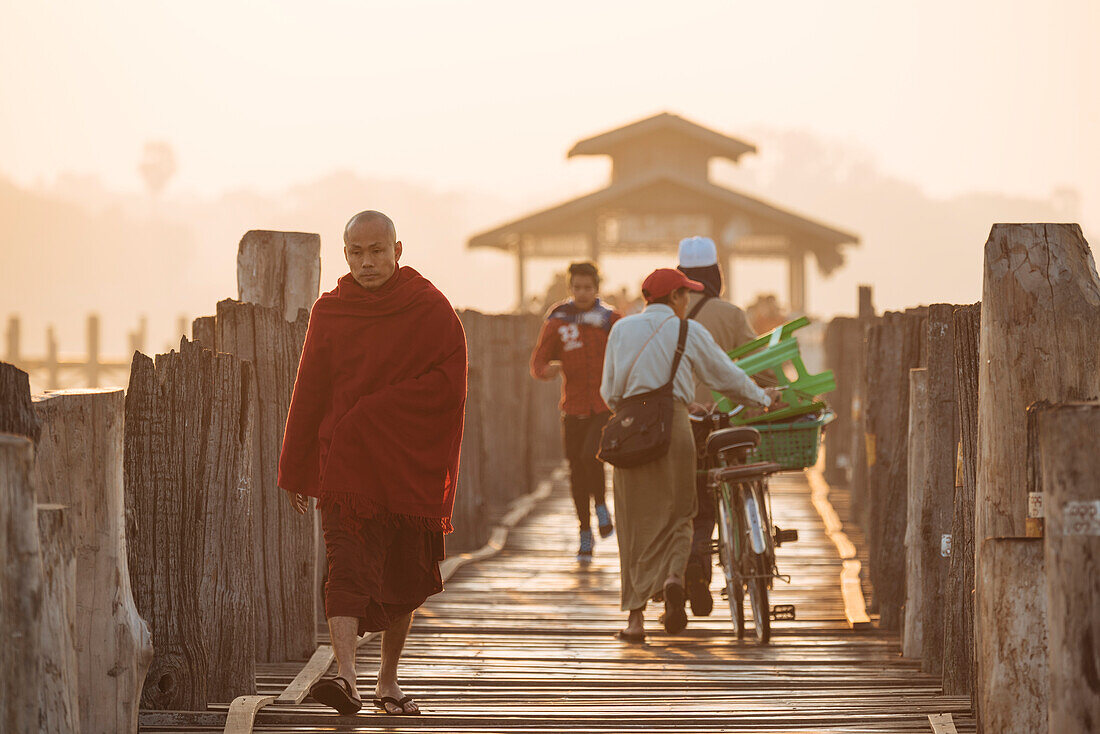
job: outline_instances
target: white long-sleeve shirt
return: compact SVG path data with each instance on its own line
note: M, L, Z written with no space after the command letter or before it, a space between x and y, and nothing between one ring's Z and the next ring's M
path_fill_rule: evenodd
M611 330L605 354L601 394L608 406L614 409L622 399L658 388L668 381L679 333L680 321L670 306L663 304L650 304L642 313L625 317L617 322ZM691 404L696 392L695 374L709 386L737 403L757 407L768 407L770 400L763 390L742 370L734 365L704 326L692 320L689 324L684 353L673 384L674 398L685 404Z

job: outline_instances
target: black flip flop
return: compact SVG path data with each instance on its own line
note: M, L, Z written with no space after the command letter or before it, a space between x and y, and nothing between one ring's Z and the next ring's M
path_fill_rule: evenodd
M674 582L669 582L664 585L663 591L665 610L663 622L665 631L669 634L676 634L684 630L687 625L687 615L684 607L685 601L685 593L682 585Z
M362 707L362 701L354 696L354 691L350 683L342 677L335 677L318 681L310 689L310 696L320 704L333 708L341 715L348 716L357 713Z
M404 708L406 704L413 701L412 696L406 696L399 700L392 697L375 698L373 702L375 707L387 715L402 716L415 716L421 713L419 710L413 713L405 712ZM399 712L391 712L386 707L387 704L394 705L401 709Z
M621 641L633 643L644 643L646 639L645 633L629 633L624 630L620 630L616 632L615 637Z

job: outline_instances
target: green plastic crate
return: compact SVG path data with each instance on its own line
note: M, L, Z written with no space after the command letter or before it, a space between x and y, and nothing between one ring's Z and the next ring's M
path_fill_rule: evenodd
M816 465L824 426L831 422L835 416L832 412L827 412L815 420L784 423L759 424L751 426L760 433L761 441L750 457L750 462L775 462L785 469L799 469Z

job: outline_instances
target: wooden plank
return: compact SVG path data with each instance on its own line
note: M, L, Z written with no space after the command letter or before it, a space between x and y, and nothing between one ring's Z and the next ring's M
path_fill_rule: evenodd
M250 695L236 698L230 705L226 718L224 729L224 734L251 734L257 712L263 707L275 702L275 696Z
M933 734L958 734L950 713L945 714L930 714L928 718L933 730Z
M820 470L816 467L805 471L811 490L811 501L821 520L824 525L825 531L843 562L840 578L845 618L852 629L866 629L872 624L867 612L866 603L860 582L861 563L856 557L856 549L845 532L838 515L829 500L829 486Z

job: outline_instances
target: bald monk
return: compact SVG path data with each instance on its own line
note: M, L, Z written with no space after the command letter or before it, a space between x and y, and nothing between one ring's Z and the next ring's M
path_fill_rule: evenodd
M383 631L374 707L396 716L420 714L419 706L398 685L397 667L415 610L431 595L443 590L438 563L444 557L443 536L451 529L466 394L467 356L464 331L449 301L417 271L398 263L403 252L392 221L379 211L364 211L346 224L344 252L350 271L313 306L292 396L279 464L279 484L298 513L306 513L310 496L318 498L327 558L327 580L324 588L326 616L338 668L335 678L322 679L311 688L311 697L345 715L357 713L363 704L356 686L356 637L371 631Z

